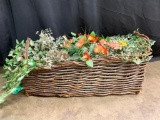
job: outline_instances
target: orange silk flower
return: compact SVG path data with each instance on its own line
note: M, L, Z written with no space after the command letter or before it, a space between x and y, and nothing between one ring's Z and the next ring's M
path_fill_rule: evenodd
M81 33L78 33L78 37L81 36Z
M107 43L105 39L102 39L99 41L101 45L106 45Z
M84 52L84 56L81 58L88 60L90 59L89 53L88 52Z
M94 48L94 52L97 53L107 54L107 48L103 47L103 46L99 44Z
M64 45L64 48L70 48L71 46L71 45L70 41L66 41Z
M87 36L89 41L93 42L97 42L98 41L98 37L93 37L95 36L90 34Z
M74 45L79 48L83 46L85 42L84 39L81 39Z
M69 40L71 44L72 43L75 41L72 39Z
M73 41L73 39L69 39L71 40L66 41L64 45L64 48L71 48L71 44Z
M111 42L113 43L108 43L107 41L107 45L111 48L116 49L120 49L120 45L116 43Z

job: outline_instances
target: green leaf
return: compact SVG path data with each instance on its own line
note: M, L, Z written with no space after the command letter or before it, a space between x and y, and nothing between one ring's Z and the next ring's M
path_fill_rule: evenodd
M28 60L25 60L21 63L24 65L26 65L28 62Z
M148 61L150 61L151 60L153 56L151 55L152 56L148 56Z
M87 60L86 62L87 66L92 67L93 67L93 61L91 60Z
M84 38L84 37L85 36L81 35L77 38L81 39Z
M10 51L8 56L11 56L9 57L13 56L13 52L15 51L12 50Z
M60 41L62 40L58 39L56 40L56 44L60 44Z
M12 70L11 67L8 66L7 68L10 72Z
M95 45L96 44L91 44L89 50L90 55L93 51L95 46Z
M5 73L3 75L2 73L2 78L5 78L9 75Z
M7 58L5 59L6 63L7 64L11 61Z
M12 66L12 58L11 60L7 59L6 62L6 63L8 66Z
M34 41L30 40L30 45L33 46L34 46Z
M24 40L23 41L22 39L21 44L24 45Z
M36 63L36 67L37 66L39 67L43 65L43 63Z
M1 96L0 99L0 104L4 103L5 99L6 101L5 97Z
M28 61L28 65L33 67L34 66L36 65L35 61L33 59L29 59Z
M79 53L75 53L74 55L73 53L73 59L76 60L80 59L79 55L77 54Z
M12 72L14 72L18 71L19 67L16 65L15 69L12 70Z
M2 86L2 89L6 89L7 85L8 84L6 84Z
M4 65L3 68L3 70L6 70L7 69L7 65Z
M22 76L18 78L17 81L20 81L18 82L22 81L25 76Z
M155 44L156 41L152 40L150 40L150 42L151 46Z
M28 51L31 52L32 50L31 46L30 48L29 46Z
M107 35L106 40L108 42L110 42L110 39Z
M76 37L76 33L71 32L71 35L75 37Z
M28 68L27 67L23 67L21 70L21 73L24 74L28 71Z
M139 64L142 62L141 59L137 59L133 60L134 63Z
M95 38L96 34L93 30L90 34L94 36Z
M82 50L83 53L88 51L88 48L87 47L83 47Z
M19 42L16 38L16 44L19 44Z
M75 37L73 37L74 42L77 42L79 40Z
M19 61L23 58L18 56L17 56L16 59L18 61Z

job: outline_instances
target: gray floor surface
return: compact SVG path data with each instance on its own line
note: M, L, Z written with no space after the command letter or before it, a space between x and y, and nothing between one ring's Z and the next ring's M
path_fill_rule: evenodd
M26 97L22 92L17 95L11 95L3 105L0 105L0 120L160 120L160 69L159 71L160 65L160 58L154 58L147 66L144 83L143 84L143 90L137 95L114 95L103 97L78 97L66 98L46 97L48 98L40 97L32 97L34 96ZM4 79L0 78L0 87L4 83Z

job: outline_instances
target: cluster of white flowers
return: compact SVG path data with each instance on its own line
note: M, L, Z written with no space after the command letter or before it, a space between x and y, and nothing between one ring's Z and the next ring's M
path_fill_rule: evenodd
M56 38L52 37L52 33L50 29L45 29L47 30L42 30L39 35L40 39L37 41L35 41L35 46L34 50L36 50L34 57L35 59L35 55L37 57L41 57L39 58L42 62L43 60L43 64L45 68L50 68L56 63L66 61L70 59L68 55L68 52L64 49L63 48L65 42L68 41L68 40L66 36L59 36L61 37L54 39ZM38 35L38 32L37 33Z

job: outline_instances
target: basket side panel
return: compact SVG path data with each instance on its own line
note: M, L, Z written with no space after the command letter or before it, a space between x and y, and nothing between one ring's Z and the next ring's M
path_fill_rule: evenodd
M124 63L120 62L110 63L106 63L102 61L96 61L93 68L90 68L86 66L75 66L77 65L69 66L52 68L51 70L46 70L34 71L27 77L23 80L25 91L27 95L46 96L58 96L62 97L81 96L103 96L113 94L126 94L130 93L134 94L138 92L142 89L142 83L144 79L144 71L146 64L147 63L143 63L139 65L137 65L133 63Z

